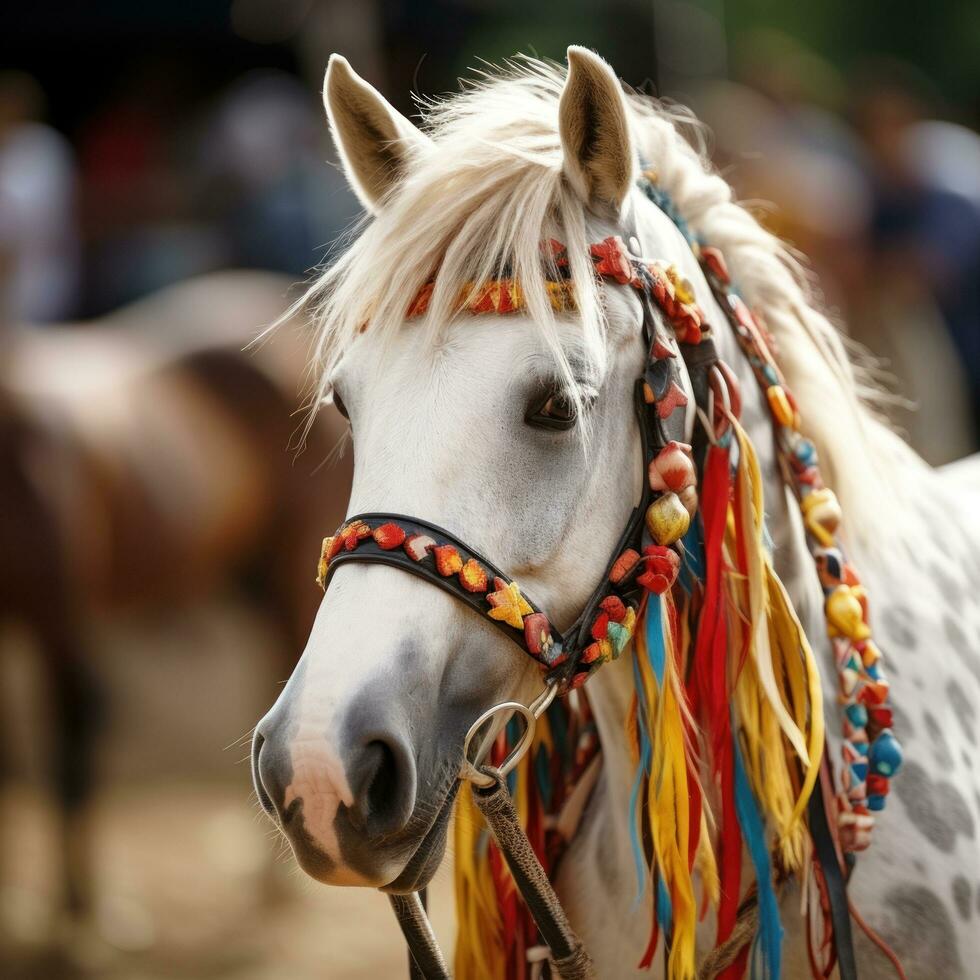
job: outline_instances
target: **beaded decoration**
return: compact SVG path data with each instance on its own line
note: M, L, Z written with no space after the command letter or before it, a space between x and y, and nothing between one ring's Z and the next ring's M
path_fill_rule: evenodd
M891 780L902 764L902 749L892 730L893 714L888 704L889 687L882 664L882 654L872 638L868 617L868 596L836 535L843 515L835 494L821 479L815 444L801 433L801 421L795 400L774 357L775 343L758 316L748 308L733 285L720 250L700 244L683 222L675 222L696 254L765 395L774 424L782 470L799 503L825 600L825 616L837 667L841 703L844 711L838 823L841 845L845 851L861 851L869 845L874 822L872 812L884 809ZM640 185L654 203L662 206L664 192L655 187L655 175L647 172ZM670 217L673 209L663 209Z

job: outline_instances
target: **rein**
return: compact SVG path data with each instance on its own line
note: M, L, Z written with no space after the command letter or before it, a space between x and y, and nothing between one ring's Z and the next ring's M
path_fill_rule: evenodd
M689 285L672 266L646 262L629 252L619 236L589 246L595 276L607 282L631 287L641 299L647 360L634 392L643 462L649 477L596 588L569 629L558 631L547 614L507 574L453 534L421 518L387 513L357 514L323 542L316 580L325 590L336 569L353 561L393 565L446 591L492 623L541 666L544 689L530 706L507 700L478 717L466 734L460 778L472 783L472 795L550 952L553 974L566 980L595 976L591 961L572 929L519 820L505 780L533 743L537 720L555 699L579 688L605 662L618 656L636 636L646 610L665 601L696 560L687 547L688 533L700 511L695 451L685 440L689 412L695 410L705 432L697 449L708 459L702 479L707 481L712 449L728 449L737 433L741 401L736 375L719 359L709 327ZM854 976L845 882L838 854L858 850L868 845L873 811L883 807L889 779L902 761L886 702L888 689L867 624L866 596L834 537L841 516L833 493L820 482L814 445L800 434L798 410L774 359L772 339L733 289L721 252L697 243L682 226L761 386L772 415L783 476L798 498L825 594L828 626L837 658L845 715L843 792L801 789L818 815L817 856L831 906L835 950L843 980ZM418 895L390 896L411 953L412 975L439 980L450 977ZM745 901L709 958L721 970L742 958L766 911L760 902ZM520 283L504 279L465 290L459 305L472 313L507 313L524 307ZM496 767L486 764L486 729L498 714L520 714L525 727L510 752ZM549 298L557 311L575 308L564 245L549 242L551 265L559 277L547 283ZM411 301L409 316L423 314L432 292L431 282ZM654 185L645 179L644 190L671 215ZM694 396L685 391L679 358L685 363Z

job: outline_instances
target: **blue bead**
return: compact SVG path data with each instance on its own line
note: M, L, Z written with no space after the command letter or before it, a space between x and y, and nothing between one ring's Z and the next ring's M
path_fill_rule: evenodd
M764 376L770 385L775 385L779 384L779 380L778 375L774 367L770 364L765 364L763 371Z
M795 454L798 460L805 466L815 465L817 456L815 446L810 440L804 438L799 440L795 448Z
M881 811L885 809L886 797L882 795L872 795L867 798L866 804L869 810L874 811Z
M865 727L868 721L868 714L866 706L860 703L855 703L850 705L846 709L846 714L850 724L857 728L861 728Z
M868 772L868 764L863 761L851 763L850 770L854 777L856 782L860 783L866 780Z
M903 756L900 744L888 728L880 733L871 746L869 752L869 760L873 772L879 775L890 777L899 771L903 760Z

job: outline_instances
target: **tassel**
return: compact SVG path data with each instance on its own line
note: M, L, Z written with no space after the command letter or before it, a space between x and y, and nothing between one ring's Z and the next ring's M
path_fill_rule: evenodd
M780 920L777 898L773 887L769 853L766 841L765 828L747 777L739 748L736 743L734 752L735 766L735 788L736 804L748 851L755 871L759 913L759 928L757 943L762 962L762 977L780 978L781 973L781 945L783 932Z
M636 637L635 662L638 667L638 717L649 725L650 763L645 786L639 791L646 808L634 813L634 820L646 820L653 847L657 870L656 925L669 942L668 975L674 980L688 980L695 976L695 933L697 913L692 880L691 807L690 778L696 778L696 767L690 763L691 745L686 733L691 718L683 708L683 691L677 675L677 656L672 603L667 595L660 600L649 598L641 612L644 622ZM650 966L653 950L649 948L639 967ZM696 827L700 831L700 814Z
M454 824L455 862L454 866L457 930L455 973L459 980L505 980L505 965L502 909L499 903L489 860L487 831L482 828L482 818L473 801L470 785L464 785L458 794Z
M694 707L708 736L712 773L719 785L721 800L719 899L717 919L717 941L720 945L730 936L735 924L740 893L742 844L735 804L731 722L729 708L731 693L728 665L728 644L725 602L722 586L722 576L724 565L723 547L731 489L729 448L712 445L708 450L701 493L704 534L704 558L700 563L705 568L704 591L694 656Z
M765 543L760 471L755 453L746 435L737 423L733 423L739 455L735 484L735 497L728 532L729 552L737 555L738 575L728 575L729 597L734 604L732 614L745 622L744 638L748 648L735 685L738 727L744 739L744 761L748 778L766 816L772 820L783 868L788 871L799 870L803 865L805 846L804 808L817 778L823 746L824 725L821 687L816 664L806 636L772 565ZM799 764L786 754L784 740L790 744Z
M745 571L748 594L748 621L751 629L750 650L769 706L787 739L805 765L811 765L805 738L779 696L767 623L767 610L768 558L764 546L764 515L761 474L756 454L748 437L737 421L732 420L732 427L738 443L738 461L735 498L736 520L741 522L742 549L746 563Z

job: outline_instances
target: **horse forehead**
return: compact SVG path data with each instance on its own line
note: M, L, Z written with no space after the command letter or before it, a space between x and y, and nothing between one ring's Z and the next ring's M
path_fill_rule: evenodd
M557 372L556 351L530 317L516 313L463 316L442 330L433 342L422 323L409 323L386 337L362 337L352 346L332 380L369 396L364 401L365 407L382 406L412 413L417 407L436 414L451 407L455 414L466 415L464 399L478 410L483 398L488 407L507 398L515 384L538 377L543 379ZM573 367L582 369L591 382L601 383L600 369L604 360L599 351L586 349L582 325L574 319L559 321L556 342ZM608 321L615 333L634 333L639 322L639 302L626 289L610 289L606 302Z

